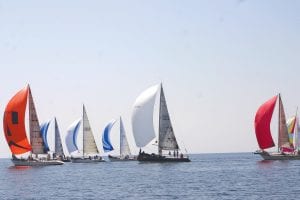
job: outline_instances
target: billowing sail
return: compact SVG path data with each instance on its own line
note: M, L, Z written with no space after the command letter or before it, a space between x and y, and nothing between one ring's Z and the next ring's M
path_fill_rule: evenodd
M42 123L41 128L41 132L44 144L44 149L45 147L44 151L46 151L46 152L50 150L49 147L47 139L48 130L50 123L50 121L44 123Z
M56 118L54 118L55 126L55 154L58 156L62 156L64 155L63 148L61 140L60 132L58 126Z
M255 132L259 147L262 149L270 148L275 146L273 139L271 135L270 126L270 124L274 109L277 100L277 96L275 96L260 106L255 116Z
M77 137L79 130L81 122L81 119L78 119L72 123L68 129L66 137L66 145L68 150L70 154L75 151L78 151L77 141Z
M165 98L164 93L162 86L161 85L160 102L159 122L159 141L158 145L159 149L159 152L161 152L161 150L175 150L179 149L178 144L175 137L169 115Z
M40 127L36 111L33 99L31 92L30 87L28 87L29 91L29 119L30 137L30 141L32 148L32 153L35 154L42 154L46 153L44 144L42 136L40 131Z
M287 126L288 132L289 142L291 147L294 147L294 137L296 136L295 132L296 122L296 117L293 117L287 120Z
M130 156L131 154L127 139L125 130L123 124L121 116L120 118L120 157L123 158L127 156Z
M98 154L99 152L95 142L95 140L90 126L88 118L86 112L84 104L83 106L83 154Z
M103 149L106 153L107 152L114 150L114 149L111 143L110 138L110 133L111 129L115 123L116 121L117 120L112 120L112 121L108 123L103 132L102 139Z
M280 95L279 96L279 132L278 143L278 147L290 147L289 142L288 132L286 124L286 119L284 110L282 102Z
M153 120L154 106L157 93L160 85L156 85L149 88L142 93L136 100L133 107L132 122L132 129L136 144L138 147L142 147L146 146L149 142L155 138L155 133L153 124Z
M28 87L25 87L25 88L21 90L14 96L11 99L7 105L5 109L3 120L3 127L6 139L12 153L12 154L16 154L16 155L25 153L31 150L31 145L30 145L26 135L25 122L25 113L27 101L28 93Z

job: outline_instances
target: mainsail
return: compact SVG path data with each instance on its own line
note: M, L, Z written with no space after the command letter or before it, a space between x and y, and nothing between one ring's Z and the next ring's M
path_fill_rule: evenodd
M156 85L149 88L140 95L136 100L133 107L132 122L132 129L136 144L139 147L143 147L145 146L155 138L155 133L153 125L153 113L156 96L160 85Z
M289 141L288 132L286 124L286 119L284 110L283 105L280 94L279 95L279 128L278 143L278 147L289 147Z
M7 105L5 109L3 121L3 127L6 139L12 153L12 154L16 154L16 155L25 153L31 150L31 146L28 140L26 135L25 122L25 113L27 102L28 92L29 88L28 86L18 92L15 96L13 96Z
M175 137L169 115L165 98L164 93L162 86L161 85L160 99L160 103L159 122L159 140L158 144L159 152L160 154L162 150L175 150L179 149L178 144Z
M294 139L296 136L295 132L296 128L295 130L296 124L296 116L293 117L287 120L287 127L288 131L289 143L291 147L294 147Z
M42 136L41 137L40 127L36 111L33 99L30 88L28 85L29 95L29 119L30 137L30 141L32 148L32 153L35 154L42 154L46 153L44 144Z
M126 156L130 156L131 154L131 153L127 139L125 130L123 124L121 116L120 119L120 156L121 158Z
M77 144L77 137L79 130L79 129L81 122L81 118L72 123L68 129L67 134L65 139L67 148L70 154L75 151L77 151L79 150Z
M62 156L64 155L63 148L61 140L60 132L58 126L56 118L54 118L55 126L55 154L58 156Z
M115 123L116 121L117 120L112 120L112 121L108 123L104 130L102 137L103 150L106 152L110 152L110 151L114 150L114 149L111 143L110 138L110 133L111 129Z
M50 123L50 121L46 122L41 124L41 134L43 139L44 145L44 149L45 147L44 151L46 151L46 152L50 150L49 147L47 139L48 130Z
M257 140L260 148L264 149L276 146L275 145L273 139L271 135L270 126L270 124L274 109L277 99L277 95L272 98L260 106L257 112L256 111L255 122L255 131Z
M88 118L86 112L84 104L83 106L83 155L86 154L95 154L99 153L98 149L97 148L93 134L90 126Z

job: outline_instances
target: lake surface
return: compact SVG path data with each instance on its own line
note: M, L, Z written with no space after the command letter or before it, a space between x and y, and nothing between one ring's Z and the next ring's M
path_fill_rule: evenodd
M234 154L204 154L190 155L192 162L188 163L150 163L128 162L111 162L92 164L77 164L67 163L61 166L31 167L14 167L9 159L0 159L0 199L120 199L135 199L133 200L154 199L273 199L299 199L300 193L300 187L298 183L300 182L300 161L273 161L263 162L259 155L254 155L250 153L236 153Z

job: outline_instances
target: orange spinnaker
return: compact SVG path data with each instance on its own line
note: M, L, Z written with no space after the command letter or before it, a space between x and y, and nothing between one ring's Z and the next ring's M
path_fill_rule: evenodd
M22 154L27 152L31 150L31 146L28 140L26 135L25 122L25 112L27 103L27 99L29 90L29 85L21 90L13 97L12 98L7 105L4 114L3 123L3 127L6 139L12 153L13 154Z

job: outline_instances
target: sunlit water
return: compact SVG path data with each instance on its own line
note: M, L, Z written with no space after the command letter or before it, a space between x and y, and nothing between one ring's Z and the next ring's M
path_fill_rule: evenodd
M61 166L33 167L24 167L20 168L14 167L9 159L0 159L0 199L132 199L136 200L143 199L235 199L299 199L300 193L299 179L300 165L300 161L278 161L262 162L260 156L249 153L244 153L240 154L203 154L190 156L192 162L188 163L150 163L126 162L111 162L92 164L77 164L67 163Z

